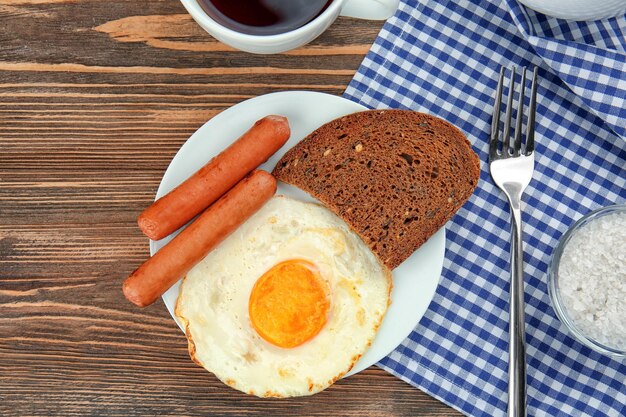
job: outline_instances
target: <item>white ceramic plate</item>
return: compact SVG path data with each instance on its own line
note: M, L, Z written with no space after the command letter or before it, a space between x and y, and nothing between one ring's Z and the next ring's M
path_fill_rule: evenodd
M288 118L292 133L288 142L268 161L260 167L270 172L283 154L311 132L323 124L343 115L365 110L365 107L341 97L315 92L292 91L274 93L253 98L233 106L214 117L195 132L180 149L168 167L157 192L157 199L178 185L245 132L257 120L269 114L283 115ZM445 245L445 232L442 228L405 262L393 271L392 303L370 348L355 365L348 375L356 373L374 364L387 355L407 337L422 317L434 295L442 269ZM175 304L179 293L180 280L166 292L162 298L171 315L182 328L174 313ZM299 189L280 183L277 194L282 194L309 201L317 201ZM169 241L171 236L158 241L150 241L151 256Z
M612 17L623 14L626 10L626 0L604 0L600 1L588 0L520 0L520 2L528 7L546 15L568 20L585 21L597 20Z

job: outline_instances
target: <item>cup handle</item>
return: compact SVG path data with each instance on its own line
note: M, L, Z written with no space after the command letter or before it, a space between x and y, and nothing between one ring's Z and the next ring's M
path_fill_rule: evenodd
M340 13L341 16L352 17L361 19L376 20L385 20L393 15L398 7L399 0L347 0L344 4Z

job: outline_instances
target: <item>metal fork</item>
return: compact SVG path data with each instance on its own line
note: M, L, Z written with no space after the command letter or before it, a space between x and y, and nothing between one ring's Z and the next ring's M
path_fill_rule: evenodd
M522 127L524 112L524 101L526 90L526 67L521 72L521 77L515 122L513 142L511 144L511 125L516 78L516 68L511 69L504 126L504 130L500 136L500 114L506 68L502 67L496 93L489 149L490 171L494 182L506 194L511 210L511 273L510 296L509 358L508 417L526 417L526 371L524 301L523 257L521 217L521 196L531 179L534 168L534 131L536 104L537 78L537 67L533 70L524 144L522 144Z

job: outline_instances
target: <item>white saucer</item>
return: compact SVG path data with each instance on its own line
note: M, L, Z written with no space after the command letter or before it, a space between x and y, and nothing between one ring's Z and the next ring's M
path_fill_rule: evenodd
M581 21L590 21L603 19L624 14L626 10L626 0L604 0L600 1L580 0L520 0L520 2L528 7L546 15L568 20Z
M256 120L270 114L284 115L288 118L292 133L288 142L268 161L260 167L270 172L283 154L316 128L338 117L367 109L361 105L340 97L316 92L291 91L268 94L250 99L231 107L209 120L190 137L174 157L164 175L155 198L162 196L178 185L250 128ZM442 269L445 246L445 232L443 227L400 266L393 271L392 303L370 348L347 375L352 375L374 364L387 355L407 337L422 317L433 298ZM174 320L181 326L174 314L174 308L179 292L180 280L163 295L163 300ZM283 194L304 200L315 201L304 192L280 183L277 194ZM158 241L150 241L151 256L172 238L168 237Z

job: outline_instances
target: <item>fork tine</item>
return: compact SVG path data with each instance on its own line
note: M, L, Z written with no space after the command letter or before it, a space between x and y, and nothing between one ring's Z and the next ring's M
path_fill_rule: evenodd
M497 86L495 100L493 113L491 129L491 134L489 146L489 155L490 161L497 159L498 155L498 137L500 117L500 112L501 106L503 85L504 79L504 73L505 69L503 65L500 72L498 84Z
M525 92L526 74L526 68L524 67L521 72L521 81L519 95L518 99L517 112L516 118L515 137L513 145L513 156L519 156L521 151L522 129L522 124L524 112L523 113L524 105Z
M502 153L501 154L503 158L509 157L511 121L512 115L512 109L514 90L514 84L516 73L516 68L512 66L511 71L507 101L507 106L505 116L505 123L503 137Z
M538 70L536 66L533 71L531 90L531 94L529 107L526 136L525 154L530 155L534 150L534 142L535 120L536 106L537 84L537 80Z

